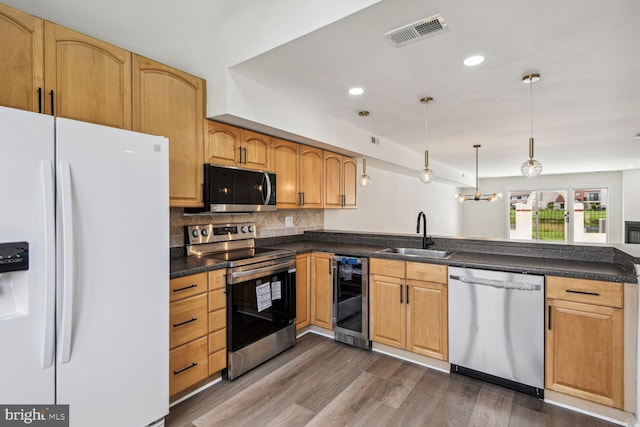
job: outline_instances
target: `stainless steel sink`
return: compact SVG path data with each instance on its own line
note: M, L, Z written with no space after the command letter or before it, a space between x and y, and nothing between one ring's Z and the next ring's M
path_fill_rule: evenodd
M442 250L425 249L413 248L406 248L401 247L397 248L388 248L378 251L382 253L391 253L410 256L429 258L439 258L444 259L449 258L452 254L451 252Z

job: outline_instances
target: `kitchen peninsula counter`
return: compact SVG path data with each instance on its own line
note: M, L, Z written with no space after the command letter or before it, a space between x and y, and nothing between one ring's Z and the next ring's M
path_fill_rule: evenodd
M257 247L292 250L297 253L317 251L342 255L391 259L521 273L558 276L614 282L638 283L634 264L640 264L640 251L630 245L578 245L532 242L513 242L507 241L438 237L433 237L434 242L433 249L449 251L451 255L446 258L429 258L391 253L378 252L383 249L393 247L419 248L421 244L421 237L414 235L399 235L321 230L323 231L308 231L300 235L256 239ZM217 269L226 268L227 262L203 258L181 256L171 259L171 278Z

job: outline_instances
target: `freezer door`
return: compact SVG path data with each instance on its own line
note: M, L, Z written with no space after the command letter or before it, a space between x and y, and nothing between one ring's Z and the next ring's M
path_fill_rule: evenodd
M58 251L58 368L57 403L70 405L71 426L147 425L168 413L169 202L168 183L168 143L166 139L122 130L63 119L56 119L56 136L58 179L57 195Z
M0 272L0 404L54 404L54 373L53 358L55 262L53 188L53 147L54 123L52 117L24 111L0 107L0 255L4 262ZM8 262L19 254L24 257L28 248L28 270L11 271Z

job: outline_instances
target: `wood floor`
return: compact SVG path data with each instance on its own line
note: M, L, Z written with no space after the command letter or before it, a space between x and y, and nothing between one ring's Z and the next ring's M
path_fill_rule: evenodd
M548 404L523 394L459 375L449 375L373 352L357 349L317 335L307 334L291 349L231 382L225 380L172 408L166 420L166 427L249 426L426 426L581 426L615 426L604 421Z

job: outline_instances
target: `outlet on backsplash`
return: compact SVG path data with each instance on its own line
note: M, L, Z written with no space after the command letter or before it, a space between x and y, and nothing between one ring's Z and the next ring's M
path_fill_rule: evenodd
M170 247L184 247L184 227L188 225L252 222L256 223L258 237L272 237L286 235L300 234L308 230L324 229L324 211L319 209L291 210L280 210L273 212L260 212L232 214L190 215L184 216L184 208L170 208Z

